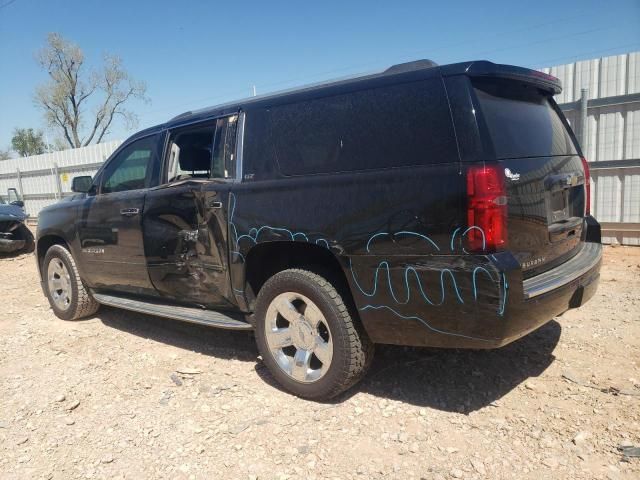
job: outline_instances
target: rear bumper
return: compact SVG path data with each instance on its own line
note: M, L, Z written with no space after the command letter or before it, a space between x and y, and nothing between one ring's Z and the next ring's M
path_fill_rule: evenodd
M600 264L602 256L602 247L600 243L584 243L579 252L568 261L553 269L531 278L524 280L523 285L524 300L529 300L555 290L560 289L587 274Z
M522 298L520 302L514 302L507 317L508 325L505 329L501 339L494 345L498 347L507 344L527 334L570 309L579 307L592 298L596 291L599 282L602 259L602 245L598 243L584 243L580 251L573 258L561 265L538 276L522 281Z
M583 242L580 251L571 259L559 266L538 276L523 280L520 266L511 253L505 252L494 255L451 259L451 277L447 274L439 285L430 286L425 280L422 286L427 294L442 287L443 302L425 304L415 292L419 288L414 276L406 277L405 285L413 292L409 303L395 303L388 297L374 304L373 299L355 296L361 319L373 342L404 345L454 348L498 348L528 334L569 309L581 306L595 294L599 280L602 257L602 247L600 242ZM432 266L427 267L423 258L422 269L415 265L421 278L428 279ZM397 260L398 268L391 264L391 272L407 266L409 259ZM397 288L395 299L400 297Z

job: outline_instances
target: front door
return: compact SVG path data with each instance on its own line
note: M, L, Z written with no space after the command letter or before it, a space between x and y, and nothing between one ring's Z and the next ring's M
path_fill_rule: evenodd
M107 290L142 294L154 292L149 280L146 265L141 225L147 189L157 183L157 175L159 167L158 152L161 134L144 137L122 147L109 161L96 180L95 192L89 194L82 205L77 227L81 248L81 260L84 266L84 279L90 286Z
M147 192L143 217L143 232L150 279L153 285L161 295L175 301L217 308L231 308L236 304L230 285L227 249L227 215L228 195L235 176L237 114L198 125L174 129L170 133L161 185Z

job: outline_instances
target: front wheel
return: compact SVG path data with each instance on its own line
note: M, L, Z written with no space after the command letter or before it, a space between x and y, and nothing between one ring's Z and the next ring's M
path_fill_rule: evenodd
M329 399L348 389L363 377L373 355L373 345L357 321L353 319L342 297L333 285L322 276L306 270L291 269L280 272L269 279L259 291L256 306L256 341L264 362L279 383L294 394L305 398L319 400Z
M91 315L97 311L99 306L83 283L78 272L75 262L70 252L63 245L54 245L46 252L42 270L45 291L51 307L57 317L66 320L74 320Z

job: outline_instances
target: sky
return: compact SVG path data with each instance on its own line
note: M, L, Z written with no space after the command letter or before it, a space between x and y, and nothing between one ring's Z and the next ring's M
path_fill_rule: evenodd
M83 48L88 68L98 68L105 54L119 55L131 76L146 83L149 103L131 102L128 107L139 116L136 130L117 123L105 139L123 139L140 129L163 122L180 113L250 96L254 85L260 94L329 79L382 70L394 64L427 57L441 64L477 59L537 68L640 50L640 0L581 1L541 0L535 2L499 1L358 1L286 2L275 0L267 2L240 2L137 0L0 0L0 150L8 148L14 127L43 129L51 143L60 133L45 124L43 113L33 103L35 87L47 81L47 74L36 65L35 54L45 45L47 33L56 32Z

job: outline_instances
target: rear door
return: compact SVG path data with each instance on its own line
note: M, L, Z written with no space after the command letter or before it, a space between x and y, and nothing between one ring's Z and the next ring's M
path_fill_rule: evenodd
M504 172L508 206L508 249L512 251L521 264L525 277L531 276L551 268L566 260L576 253L581 240L585 210L585 174L581 158L566 120L549 92L530 82L489 77L471 79L472 90L480 132L486 144L485 152L491 151L490 160L496 160Z
M219 308L232 307L234 302L231 292L228 268L227 241L227 208L229 191L235 178L236 136L237 115L231 115L198 125L170 130L162 184L148 192L143 217L143 233L149 276L154 287L164 297L181 302Z

